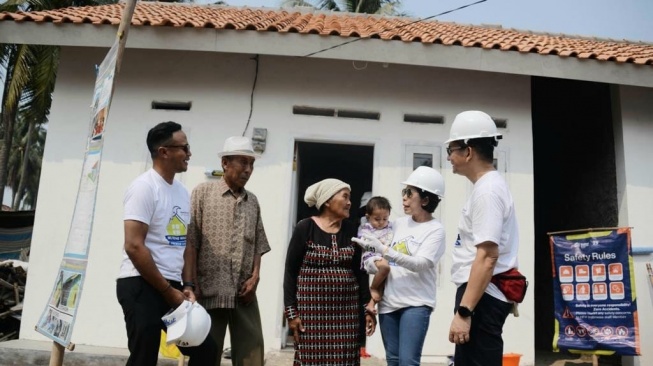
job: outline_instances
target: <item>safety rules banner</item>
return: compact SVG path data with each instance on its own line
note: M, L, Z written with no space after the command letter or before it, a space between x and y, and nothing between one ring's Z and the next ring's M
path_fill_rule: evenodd
M67 347L70 341L85 277L96 202L96 197L102 153L104 132L112 95L116 65L117 41L110 50L98 69L91 109L91 116L88 131L88 139L76 201L63 258L48 302L36 326L36 330L56 342Z
M553 344L555 350L578 350L593 353L632 355L640 355L640 345L636 296L631 246L630 228L613 228L611 229L598 229L550 234L550 242L552 253L555 319L555 330Z

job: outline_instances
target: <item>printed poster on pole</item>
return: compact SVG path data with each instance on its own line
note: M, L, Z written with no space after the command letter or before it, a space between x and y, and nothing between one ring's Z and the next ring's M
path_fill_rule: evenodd
M600 354L641 355L638 323L637 300L635 288L634 272L631 248L631 228L606 228L549 234L552 252L555 320L555 328L553 344L555 350L569 350Z
M116 41L97 70L88 135L87 147L84 158L75 206L63 257L55 283L49 300L36 326L36 330L56 342L64 346L69 345L85 277L96 202L96 198L103 144L103 136L108 116L116 67L118 41Z

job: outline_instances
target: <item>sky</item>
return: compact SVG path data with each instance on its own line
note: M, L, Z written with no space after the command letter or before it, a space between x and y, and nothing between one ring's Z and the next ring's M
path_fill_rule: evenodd
M437 20L476 25L500 25L506 28L552 33L561 33L586 37L612 38L616 40L641 41L653 44L653 0L488 0L477 5L435 18ZM416 18L424 18L471 3L478 0L403 0L401 10ZM282 0L225 0L229 5L236 6L269 7L278 8ZM215 2L208 0L195 0L199 3L210 3Z
M523 30L590 37L609 38L617 40L639 41L653 43L653 0L487 0L487 1L449 14L437 17L436 20L477 25L490 25ZM476 1L478 0L403 0L401 10L412 17L423 18L438 14ZM236 6L266 7L279 8L282 0L226 0L229 5ZM216 2L211 0L196 0L196 3L211 3Z

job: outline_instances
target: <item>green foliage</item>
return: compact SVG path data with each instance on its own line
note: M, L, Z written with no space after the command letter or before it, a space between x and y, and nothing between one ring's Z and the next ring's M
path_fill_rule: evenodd
M342 0L338 1L334 0L315 0L311 1L305 0L283 0L280 6L287 7L306 6L313 7L317 9L345 12L375 14L392 15L404 15L400 10L401 4L401 0Z
M48 119L59 61L59 47L53 46L17 44L0 44L0 75L5 75L2 79L3 86L0 121L0 197L3 197L5 186L11 187L15 195L13 205L16 210L21 204L33 208L36 203L41 163ZM91 6L114 3L118 0L8 0L0 4L0 11L38 11L76 6Z

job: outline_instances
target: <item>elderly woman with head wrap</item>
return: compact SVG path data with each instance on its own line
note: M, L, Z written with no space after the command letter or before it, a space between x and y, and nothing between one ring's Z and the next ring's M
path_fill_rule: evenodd
M285 314L295 342L295 356L294 365L360 365L359 340L360 318L363 314L364 305L370 300L368 275L360 269L361 249L350 240L358 232L355 225L345 220L349 217L351 189L349 185L337 179L325 179L308 187L304 202L319 209L319 214L301 221L295 227L287 252L284 281L284 292ZM374 332L377 323L374 315L365 313L367 336Z

